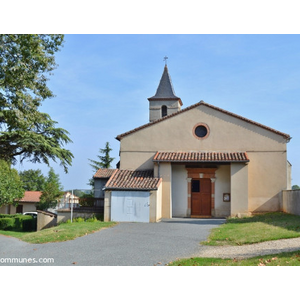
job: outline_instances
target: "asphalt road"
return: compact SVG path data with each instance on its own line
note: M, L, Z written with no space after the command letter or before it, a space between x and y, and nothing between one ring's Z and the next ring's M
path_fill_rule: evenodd
M191 257L201 251L200 241L206 240L211 229L216 227L224 223L226 219L181 219L175 219L163 220L158 223L121 223L111 228L104 229L98 232L66 242L41 244L29 244L17 239L0 235L0 266L27 266L31 265L54 266L148 266L162 266L179 258L187 257Z

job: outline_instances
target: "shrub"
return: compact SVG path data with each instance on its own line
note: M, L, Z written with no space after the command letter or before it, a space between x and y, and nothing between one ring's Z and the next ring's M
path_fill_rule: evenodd
M9 217L5 218L4 217L0 218L0 229L5 230L12 230L14 226L15 220L14 218Z
M22 231L36 231L37 227L37 222L36 218L34 218L31 216L24 216L22 219Z
M32 217L32 216L16 214L17 215L0 215L0 230L24 231L36 231L37 225L37 219Z
M96 217L94 216L85 220L87 221L85 222L94 222L98 221Z
M75 218L74 217L73 222L83 222L86 220L84 218L78 217L79 218Z

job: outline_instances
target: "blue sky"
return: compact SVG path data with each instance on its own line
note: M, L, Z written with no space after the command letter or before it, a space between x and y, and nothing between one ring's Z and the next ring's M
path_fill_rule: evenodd
M111 154L114 158L113 167L119 161L119 142L114 138L118 135L148 122L148 98L154 95L164 68L163 56L168 56L168 66L176 95L182 99L184 108L201 100L291 135L292 139L288 145L288 158L292 165L292 184L300 184L300 164L298 158L300 143L299 101L300 97L300 35L198 34L81 34L67 34L65 38L64 48L56 54L56 60L59 66L49 80L49 87L57 97L44 101L41 110L50 114L53 120L57 121L59 126L69 131L73 143L67 145L75 157L67 175L57 163L51 165L59 176L65 189L89 188L87 183L93 174L88 159L96 159L99 150L108 141L113 149ZM49 167L39 164L24 163L15 167L19 170L40 168L46 176Z

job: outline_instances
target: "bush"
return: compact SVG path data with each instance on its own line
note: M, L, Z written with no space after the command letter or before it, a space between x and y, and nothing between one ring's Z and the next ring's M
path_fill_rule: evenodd
M7 216L1 215L0 216L0 230L24 231L36 231L37 225L37 219L27 215L21 215L18 214L14 215L4 215Z
M85 220L87 221L85 222L94 222L98 221L96 217L94 216Z
M3 230L12 230L14 227L15 219L10 217L4 218L5 217L1 217L0 220L0 229Z
M22 223L22 231L36 231L37 227L37 222L36 218L34 218L30 216L23 216L28 218L23 218Z

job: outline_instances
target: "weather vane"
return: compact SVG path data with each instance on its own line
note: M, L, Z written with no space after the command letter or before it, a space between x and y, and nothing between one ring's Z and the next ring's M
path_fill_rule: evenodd
M166 56L164 57L165 65L167 65L167 61L168 57Z

